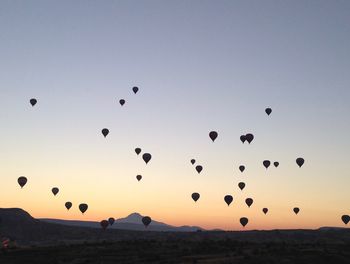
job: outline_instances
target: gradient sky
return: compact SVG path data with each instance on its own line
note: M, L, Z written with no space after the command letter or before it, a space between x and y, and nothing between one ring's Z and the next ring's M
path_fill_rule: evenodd
M322 226L343 226L339 216L350 213L350 162L349 158L350 140L350 1L344 1L72 1L2 1L0 5L0 207L21 207L36 217L99 220L112 216L118 218L136 212L173 225L197 225L207 228L221 228L229 230L242 230L238 218L245 216L251 219L246 229L301 228L316 228ZM135 146L153 154L153 158L147 166L134 152ZM239 135L253 132L256 138L251 145L240 143ZM280 161L280 166L266 171L262 164L265 159ZM190 163L192 157L205 167L199 176ZM23 190L18 187L17 178L23 174L29 181ZM81 202L89 203L89 209L83 216L76 207ZM209 130L218 130L219 136L214 144L208 137ZM227 194L233 195L234 201L229 208L222 199ZM300 170L294 162L299 155L307 161ZM254 205L249 210L243 201L248 197L254 198ZM196 204L191 199L191 192L199 192L202 196ZM106 140L100 132L105 126L111 130ZM63 205L67 201L73 201L73 207L68 213ZM248 186L241 192L236 185L243 180ZM50 191L55 185L61 189L55 198ZM29 103L31 97L38 98L38 104L32 108ZM274 111L269 118L263 111L270 106ZM238 169L239 164L246 164L246 170L242 175ZM302 211L296 216L291 210L298 205ZM136 96L130 90L137 85L141 90ZM271 211L265 216L260 210L266 206ZM123 97L127 103L121 108L118 102ZM141 183L135 180L137 174L144 175Z

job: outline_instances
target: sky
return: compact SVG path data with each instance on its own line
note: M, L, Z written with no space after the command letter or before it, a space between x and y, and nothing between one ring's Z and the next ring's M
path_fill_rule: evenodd
M0 4L0 207L21 207L35 217L90 220L100 221L109 217L121 218L135 211L171 225L191 225L229 230L242 230L239 217L249 217L249 222L245 229L316 228L323 226L344 226L340 219L341 215L350 213L349 171L350 125L350 1L222 1L34 1L2 0ZM153 155L147 166L134 151L137 146ZM256 136L252 144L242 144L238 137L251 132ZM266 170L261 163L265 159L280 162L280 167ZM26 176L29 182L22 190L17 183L18 176ZM193 158L204 167L199 175L189 161ZM78 209L78 203L88 203L89 209L83 216ZM220 134L213 144L208 134L213 129ZM228 208L223 198L228 193L235 198ZM305 158L305 165L300 169L294 161L299 157ZM243 201L250 196L255 200L249 209ZM191 199L193 191L202 195L196 203ZM106 127L111 133L104 139L100 130ZM68 212L63 204L68 200L74 204ZM51 192L51 187L59 187L60 191L56 197ZM29 98L37 98L38 102L33 108L29 103ZM237 185L241 180L247 184L242 192ZM273 111L269 117L263 111L270 106ZM141 90L135 95L131 89L136 85ZM243 174L237 168L242 164L247 167ZM127 101L122 108L117 101L122 98ZM300 207L300 213L296 216L291 209ZM270 208L267 216L262 213L262 207ZM144 177L139 183L135 178L139 173Z

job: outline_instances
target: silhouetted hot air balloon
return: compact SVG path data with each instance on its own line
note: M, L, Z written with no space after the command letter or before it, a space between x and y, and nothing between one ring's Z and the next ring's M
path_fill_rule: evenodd
M294 213L297 214L299 213L300 209L298 207L294 207L296 208L293 208Z
M245 201L248 207L250 207L253 203L253 199L251 198L247 198Z
M107 226L108 228L109 222L106 220L102 220L100 223L101 226L103 230L106 230Z
M277 168L279 166L279 162L275 161L274 164L275 167Z
M192 165L194 165L196 161L194 160L196 159L191 159L191 161L190 161Z
M265 111L267 115L270 115L272 111L272 109L270 108L266 108Z
M265 215L267 214L268 210L268 208L263 208L262 210Z
M138 92L139 88L135 86L132 88L132 89L135 94Z
M114 224L115 220L113 217L110 217L108 220L109 224L112 226Z
M248 223L248 218L244 217L242 217L241 219L240 217L240 222L243 227L245 227Z
M239 182L238 185L238 186L242 191L245 187L245 183L243 182Z
M136 178L139 182L142 178L142 176L141 175L137 175Z
M68 210L72 207L72 203L70 202L66 202L65 205L66 209Z
M147 226L148 228L148 226L151 222L152 221L151 218L152 217L146 216L142 218L142 222L146 228Z
M135 148L135 152L138 156L141 152L141 148Z
M228 206L232 203L233 199L234 198L230 195L226 195L224 198L224 200L227 204Z
M249 144L253 141L254 137L254 135L250 133L247 133L249 134L245 134L247 135L245 136L247 141L248 141Z
M247 139L246 140L246 135L242 135L241 134L240 139L243 144Z
M299 167L302 167L304 163L305 162L303 158L298 158L297 157L296 162Z
M88 207L88 205L84 203L83 203L79 205L79 209L82 213L83 214L87 211Z
M269 160L265 160L264 159L263 164L266 169L268 169L269 165L270 167L271 162Z
M33 98L31 100L30 98L30 103L32 106L32 107L36 105L37 101L37 99Z
M56 187L53 187L55 188L51 188L53 189L51 190L54 195L56 196L59 191L60 190Z
M203 169L204 168L200 165L197 165L195 168L198 173L200 173Z
M245 166L244 165L240 165L239 168L239 169L243 174L244 169L245 171Z
M27 181L27 178L23 176L20 176L17 181L18 181L18 183L21 187L22 188L26 185Z
M200 197L200 194L195 192L194 194L193 192L191 196L194 201L197 202L197 201Z
M342 215L342 217L341 218L345 225L347 225L348 224L350 220L350 216L348 215Z
M105 138L109 133L109 129L105 128L103 130L102 128L102 133Z
M148 164L148 163L151 159L152 157L150 153L144 153L142 157L146 164Z
M119 102L122 107L125 103L125 100L124 99L120 99Z
M218 136L218 133L215 131L211 131L209 134L210 139L214 142Z

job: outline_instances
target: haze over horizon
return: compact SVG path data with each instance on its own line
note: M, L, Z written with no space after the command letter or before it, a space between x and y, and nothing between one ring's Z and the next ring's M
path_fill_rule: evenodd
M315 228L326 226L344 227L339 216L350 213L349 203L350 169L349 155L350 113L350 1L191 1L56 1L0 1L0 96L1 100L0 123L0 208L20 207L36 218L56 218L100 221L109 217L122 218L134 211L174 226L186 225L199 226L208 229L243 230L239 222L241 216L249 217L249 224L243 229ZM137 146L153 155L148 165L134 151ZM254 134L255 140L249 145L240 143L239 136L250 132ZM261 163L266 159L280 162L279 167L266 170ZM17 183L18 176L26 176L29 182L22 190ZM189 161L193 158L204 167L199 175ZM87 203L90 207L83 216L77 208L79 203ZM208 136L212 129L220 134L214 144ZM228 207L223 199L228 193L234 197L233 203ZM299 157L305 158L305 165L300 169L294 161ZM248 197L254 198L254 204L249 209L243 201ZM196 203L191 199L193 191L202 195ZM106 127L111 131L105 139L102 135L101 129ZM51 187L60 187L60 192L54 197L51 192ZM68 200L74 204L68 212L63 204ZM29 98L37 98L38 102L33 108L29 103ZM242 192L237 185L241 180L247 184ZM291 209L297 205L301 212L296 216ZM269 117L263 111L270 106L273 111ZM135 95L131 89L136 85L141 90ZM247 167L243 174L237 168L242 164ZM260 211L264 207L270 208L267 216ZM122 108L118 102L122 98L127 101ZM139 174L144 176L139 183L134 177Z

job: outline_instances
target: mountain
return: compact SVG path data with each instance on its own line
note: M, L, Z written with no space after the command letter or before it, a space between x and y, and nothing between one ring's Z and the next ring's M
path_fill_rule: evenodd
M108 228L111 229L128 230L143 231L159 231L166 232L164 231L171 232L195 232L199 230L205 231L201 227L193 226L182 226L178 227L169 225L158 221L152 220L151 224L146 228L144 226L142 222L143 216L138 213L133 213L124 218L116 219L114 224ZM49 223L53 223L58 224L70 226L88 227L95 228L101 228L100 223L95 221L90 221L68 220L54 219L42 218L41 221Z

